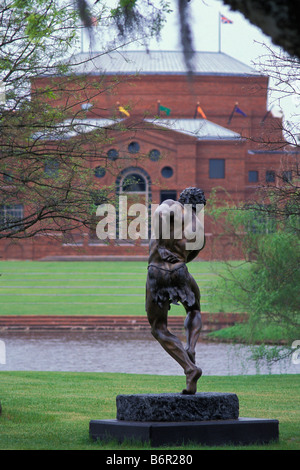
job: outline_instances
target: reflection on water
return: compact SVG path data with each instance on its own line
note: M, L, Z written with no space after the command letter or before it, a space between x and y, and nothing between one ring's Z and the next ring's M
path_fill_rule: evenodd
M152 337L150 332L122 331L118 332L94 331L1 331L0 338L5 345L6 353L6 364L0 364L0 370L55 371L100 372L112 372L169 375L182 375L182 369L163 349ZM196 356L197 365L201 367L204 375L232 375L266 373L300 373L300 365L292 364L291 358L274 365L270 368L266 366L258 368L255 362L249 359L250 351L247 346L202 342L197 343Z

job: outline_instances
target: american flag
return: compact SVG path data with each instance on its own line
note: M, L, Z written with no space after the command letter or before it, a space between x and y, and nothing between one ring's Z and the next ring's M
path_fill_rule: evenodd
M220 18L222 23L231 24L234 22L232 21L223 15L221 13Z

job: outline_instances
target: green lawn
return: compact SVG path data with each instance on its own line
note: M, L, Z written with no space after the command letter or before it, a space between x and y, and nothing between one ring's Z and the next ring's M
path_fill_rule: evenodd
M5 261L0 263L0 302L2 315L138 315L144 315L145 287L147 272L147 262L57 262ZM222 299L218 297L217 291L212 289L218 278L217 273L224 271L225 265L221 262L194 262L189 265L189 270L194 276L197 281L201 291L201 297L202 311L214 313L221 311L231 312L230 305L223 304ZM183 307L172 306L171 315L185 315Z
M88 449L143 449L148 447L139 443L128 443L120 445L114 442L104 443L91 441L88 432L90 419L107 419L116 417L115 398L117 394L178 392L184 385L184 376L162 376L98 373L30 372L0 372L0 395L2 406L2 415L0 415L0 449ZM278 449L295 450L300 448L300 401L299 397L300 375L260 375L256 376L202 377L199 382L198 391L232 392L238 394L240 405L240 417L279 419L280 442L266 445L253 445L250 449ZM199 446L185 446L184 449L199 449Z

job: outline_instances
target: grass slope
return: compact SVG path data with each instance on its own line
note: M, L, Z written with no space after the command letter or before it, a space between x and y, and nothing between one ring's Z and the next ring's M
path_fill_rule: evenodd
M108 449L147 449L146 445L139 443L124 443L120 445L113 442L105 443L91 441L88 434L89 423L90 419L107 419L116 417L115 398L117 394L178 392L184 385L184 377L97 373L31 372L0 372L0 394L3 411L0 417L0 450L9 449L13 450L30 449L68 450L77 449L85 450ZM262 418L279 419L280 442L266 445L252 445L250 449L269 449L295 450L300 448L300 404L299 395L300 375L267 375L257 376L202 377L199 383L199 391L235 392L238 396L240 403L240 416ZM183 446L182 449L200 449L202 446ZM230 449L238 449L234 446L229 446Z
M145 287L147 272L147 262L54 262L22 261L5 261L0 263L0 303L2 315L145 315L144 303L145 299ZM215 313L220 311L231 312L230 305L225 305L219 297L213 286L217 279L217 273L226 269L223 262L194 262L189 265L189 270L196 280L201 290L201 297L202 311ZM170 315L185 315L183 307L173 306Z

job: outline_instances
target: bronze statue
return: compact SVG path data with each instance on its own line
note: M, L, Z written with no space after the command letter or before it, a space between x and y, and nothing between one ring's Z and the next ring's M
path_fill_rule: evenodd
M181 393L186 394L195 394L197 389L197 382L203 372L195 363L195 347L202 327L200 308L200 291L196 282L188 271L186 264L194 259L204 246L203 226L198 216L199 207L203 208L206 202L203 190L196 188L186 188L180 195L178 202L170 199L163 202L155 211L154 224L155 236L151 238L149 250L148 271L146 287L146 310L152 334L169 354L183 367L186 378L186 387ZM177 305L180 301L185 309L187 314L184 324L187 340L186 348L184 348L180 340L168 330L167 324L168 311L172 303ZM201 243L189 243L202 233L202 239ZM191 214L190 218L186 217L188 209Z

